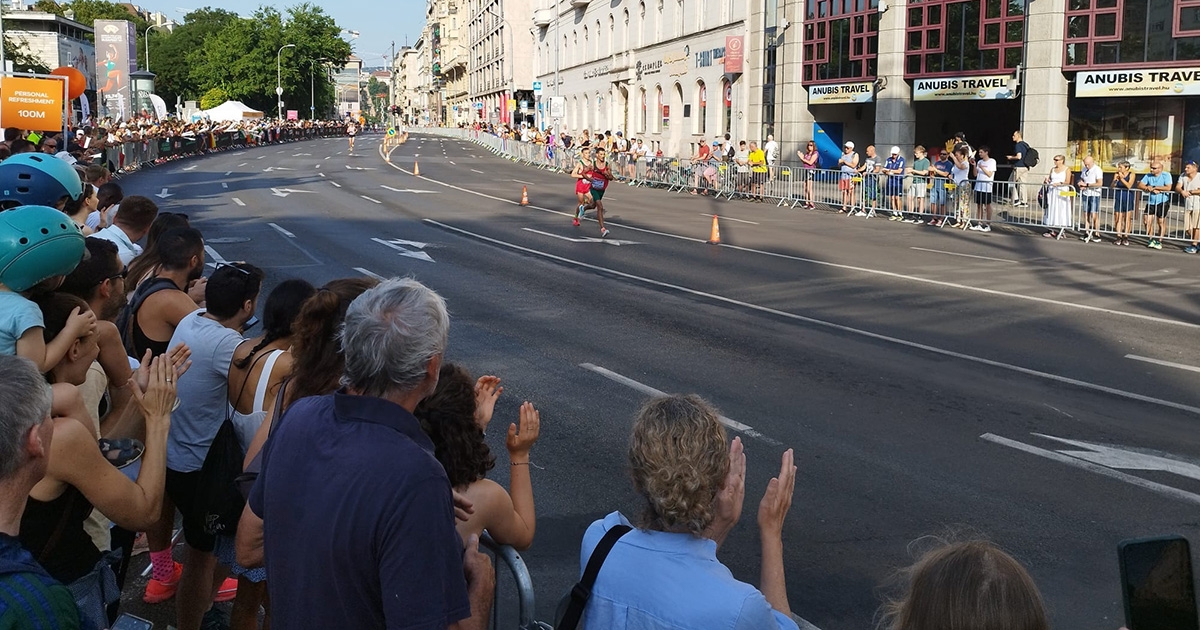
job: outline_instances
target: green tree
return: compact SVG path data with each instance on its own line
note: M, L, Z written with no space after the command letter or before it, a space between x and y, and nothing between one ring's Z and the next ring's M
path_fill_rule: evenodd
M205 7L191 12L171 31L157 29L150 31L150 68L156 75L156 92L169 104L174 103L178 97L187 100L197 99L209 86L202 85L192 75L192 66L202 61L205 41L239 20L238 14L225 10Z
M200 99L199 105L203 109L211 109L229 100L229 96L221 87L214 87L207 91Z
M11 61L15 72L49 73L51 69L44 64L41 59L34 55L25 41L18 36L11 36L5 32L3 43L4 56L6 61Z
M98 19L113 20L126 20L134 23L139 54L144 50L143 39L148 23L125 5L105 0L74 0L60 3L55 0L37 0L34 5L34 9L55 14L64 17L68 10L73 11L73 20L89 27L94 27L94 21ZM87 36L89 40L94 41L94 36Z

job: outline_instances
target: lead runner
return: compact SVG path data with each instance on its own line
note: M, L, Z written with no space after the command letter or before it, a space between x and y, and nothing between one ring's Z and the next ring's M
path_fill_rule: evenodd
M591 194L592 189L589 174L592 169L590 149L585 148L580 151L580 156L572 172L572 177L576 178L575 191L578 203L573 221L573 226L579 226L585 210L592 202Z
M608 237L609 232L604 225L604 206L602 200L608 184L614 178L606 160L606 151L603 147L595 150L591 169L587 174L590 184L592 202L585 207L585 209L595 208L602 238ZM579 214L582 216L583 210Z

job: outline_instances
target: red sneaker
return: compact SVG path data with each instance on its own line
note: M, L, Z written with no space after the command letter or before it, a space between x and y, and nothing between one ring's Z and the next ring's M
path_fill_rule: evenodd
M213 601L218 603L232 601L236 596L237 588L238 584L236 578L228 577L221 585Z
M153 604L161 603L174 597L182 571L182 565L175 561L172 579L168 582L152 579L148 581L145 590L143 599L144 603Z
M579 219L578 218L574 218L576 219L573 219L573 225L577 227L579 227L581 224Z

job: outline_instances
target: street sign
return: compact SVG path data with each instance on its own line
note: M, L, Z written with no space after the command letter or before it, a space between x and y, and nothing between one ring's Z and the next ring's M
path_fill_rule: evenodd
M475 102L474 105L475 108L481 110L484 108L484 104L481 102Z
M515 109L516 105L516 100L514 99L508 99L507 106L507 110L511 110Z
M528 101L526 100L521 100L519 105L521 110L527 110L529 106Z
M542 81L533 81L533 90L536 95L540 95L542 92Z
M552 118L560 119L565 117L565 97L560 96L551 97L550 110L550 114Z
M283 89L281 86L277 86L276 90L276 94L280 97L283 93Z
M396 136L396 129L393 127L389 127L386 132L387 136L392 137Z

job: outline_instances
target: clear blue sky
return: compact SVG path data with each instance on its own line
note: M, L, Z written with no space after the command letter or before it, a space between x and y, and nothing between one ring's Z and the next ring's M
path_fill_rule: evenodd
M398 51L407 38L409 45L414 44L424 26L425 4L423 0L340 0L336 2L311 2L324 8L343 29L359 31L359 39L351 41L355 53L364 58L365 67L384 66L389 65L380 55L390 55L393 40ZM134 0L134 3L149 11L158 11L173 19L180 19L190 11L207 6L224 9L248 15L259 5L273 6L282 11L288 7L299 4L301 0L250 3L228 0L189 1L185 0Z

